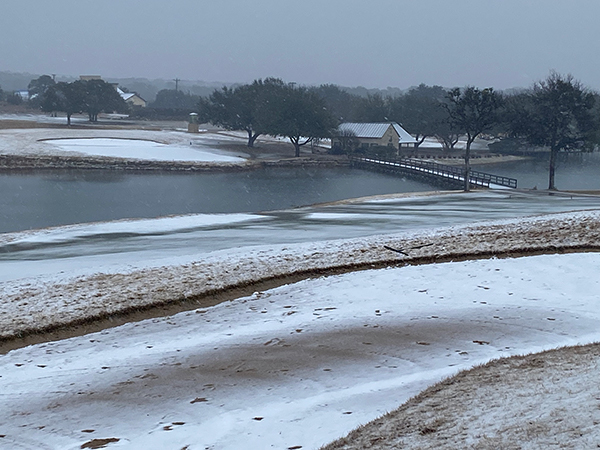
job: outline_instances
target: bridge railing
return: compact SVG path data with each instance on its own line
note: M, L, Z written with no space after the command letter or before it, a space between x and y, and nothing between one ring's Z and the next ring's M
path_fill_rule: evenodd
M428 174L442 178L456 180L464 180L464 168L457 166L453 166L427 161L405 158L390 160L385 160L376 158L372 158L351 156L350 161L359 162L385 167L403 169ZM469 178L470 183L477 186L486 187L490 187L491 184L513 188L517 188L517 179L471 170Z
M479 179L486 180L489 184L493 184L513 188L517 188L517 179L482 172L471 170L470 173L470 177L472 178L474 177Z

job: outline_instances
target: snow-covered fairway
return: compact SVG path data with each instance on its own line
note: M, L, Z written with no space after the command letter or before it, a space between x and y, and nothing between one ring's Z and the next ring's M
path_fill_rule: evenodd
M192 134L181 131L116 129L81 129L42 128L38 129L0 129L0 153L11 155L52 155L85 157L87 156L144 160L189 162L219 164L245 164L248 156L244 153L227 151L219 147L221 143L234 141L245 142L242 140L218 133L210 133Z
M494 358L599 339L600 255L596 253L573 254L470 261L358 272L305 281L205 309L127 325L76 338L18 349L0 358L0 434L0 448L74 449L93 439L119 439L107 446L146 449L281 449L292 448L313 449L394 408L429 385L464 368Z

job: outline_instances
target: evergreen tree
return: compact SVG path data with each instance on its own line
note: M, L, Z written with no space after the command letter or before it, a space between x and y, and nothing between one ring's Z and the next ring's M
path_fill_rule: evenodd
M535 83L532 89L523 95L516 101L511 101L511 109L509 113L509 125L513 135L524 137L530 144L548 147L550 151L549 170L549 190L555 190L555 176L557 153L563 150L584 149L594 145L598 126L597 118L594 114L595 96L570 75L562 76L553 71L545 80Z
M199 113L201 121L211 122L215 125L220 126L228 130L233 130L246 131L248 136L247 147L253 147L256 140L260 135L266 133L258 119L257 110L258 103L265 90L264 83L259 80L250 85L245 85L234 88L230 88L224 87L220 90L216 90L210 95L208 99L201 98L198 104Z
M56 84L54 80L51 76L47 75L43 75L35 79L31 80L28 85L29 101L33 106L39 106L44 95L48 88Z
M112 85L102 80L93 79L86 81L76 81L72 84L80 83L84 93L82 101L82 110L88 114L89 122L97 122L99 113L104 112L124 112L128 111L128 107L123 99Z
M444 143L444 148L451 144L452 138L448 138L449 134L448 125L449 117L447 109L443 108L443 105L446 101L447 92L440 86L429 86L422 84L415 88L411 88L406 94L390 99L390 107L389 116L391 120L400 124L409 132L414 136L417 141L415 147L421 145L426 138L436 136Z
M286 84L277 79L267 79L268 89L265 96L259 106L259 117L268 134L275 136L286 136L294 146L295 156L299 158L301 147L316 139L330 137L337 123L327 109L323 100L314 92L302 86L298 87L290 83Z
M469 180L470 174L470 158L471 146L473 142L481 133L491 130L498 120L498 114L502 99L492 88L480 89L470 86L463 89L455 88L449 91L447 97L449 102L444 105L448 112L449 116L449 123L453 130L466 135L467 138L465 156L464 185L464 190L469 192L470 186Z

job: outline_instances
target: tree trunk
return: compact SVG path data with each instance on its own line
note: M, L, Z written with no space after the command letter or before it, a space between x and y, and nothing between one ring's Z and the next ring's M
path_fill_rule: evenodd
M417 141L414 145L415 148L417 148L423 143L427 136L423 135L419 140L418 134L416 138L415 138Z
M472 140L468 137L467 142L465 156L464 180L464 191L469 193L470 189L470 152Z
M550 153L549 174L549 185L548 189L551 190L556 190L555 183L555 173L556 159L558 151L558 149L553 146L552 145Z
M247 147L252 148L254 147L254 144L256 140L260 135L259 133L255 133L253 134L252 130L246 130L248 134L248 136Z
M300 143L301 137L299 136L295 137L289 136L288 137L293 144L295 149L295 157L299 157L300 155L300 148L304 145L308 143L313 138L307 138L304 142Z

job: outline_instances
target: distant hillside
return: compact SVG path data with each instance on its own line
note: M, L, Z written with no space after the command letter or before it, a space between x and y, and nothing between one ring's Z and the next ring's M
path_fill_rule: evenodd
M0 86L4 91L8 91L25 90L32 79L40 77L38 75L26 73L17 73L0 71Z
M148 102L154 101L158 92L164 89L175 89L175 81L173 80L138 78L122 78L104 77L105 81L113 83L117 83L131 92L136 92ZM178 89L186 93L202 96L209 96L215 89L219 89L224 86L235 86L235 83L212 82L207 82L199 80L178 80ZM41 74L19 73L4 71L0 71L0 87L5 91L25 90L32 79L38 78ZM385 97L400 95L406 91L393 87L389 87L385 89L369 88L360 86L356 87L346 87L340 86L340 88L352 94L364 97L368 95L379 94ZM56 81L65 81L70 82L75 80L80 76L56 75ZM86 74L87 75L104 75L102 74Z

